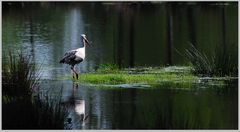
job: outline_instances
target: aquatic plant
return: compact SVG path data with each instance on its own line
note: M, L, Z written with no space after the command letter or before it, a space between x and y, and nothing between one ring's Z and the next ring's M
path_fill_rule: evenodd
M193 73L198 74L205 76L236 76L238 71L237 64L237 59L234 54L229 51L228 50L228 49L219 49L215 51L213 56L209 57L203 52L202 52L195 47L194 45L190 44L190 48L186 49L185 56L191 63L193 67L194 68Z
M33 106L34 108L34 113L38 113L34 115L36 119L37 123L37 128L40 129L64 129L64 123L67 117L68 113L68 112L67 108L61 105L61 95L57 96L58 98L51 99L51 96L48 95L41 98L35 98L35 101Z
M190 59L190 61L194 68L194 73L210 75L210 76L213 75L214 65L212 57L210 60L206 55L206 54L201 52L194 47L196 46L190 45L191 47L188 49L186 49L186 56L189 61Z
M177 84L178 83L193 83L197 81L198 77L191 74L190 69L189 67L178 67L175 66L171 67L151 67L133 68L117 69L117 72L106 72L107 70L103 72L103 70L96 70L96 72L88 73L84 73L80 75L79 80L74 80L76 81L84 83L97 84L108 84L112 85L121 84L144 84L153 85L167 83ZM61 78L63 79L68 79L71 77L69 76L65 77Z
M211 85L216 85L220 86L227 85L226 83L230 80L235 80L238 78L236 77L232 77L226 76L222 77L218 76L212 77L202 77L192 74L194 73L191 72L195 70L191 67L189 66L171 66L167 67L142 67L132 68L118 69L118 72L112 73L98 72L98 70L94 71L96 72L84 73L80 74L80 76L79 80L73 80L75 81L85 85L96 86L99 88L103 89L114 88L139 87L144 88L166 88L164 87L171 88L175 88L188 89L192 87L194 85L200 85L204 87L204 85L210 86ZM62 80L66 80L73 79L69 76L62 76L64 77L59 77L58 79Z
M98 84L118 84L131 83L135 83L139 82L146 83L154 82L155 78L155 76L153 75L145 75L147 74L141 75L123 74L122 73L116 74L98 74L90 73L88 74L84 74L80 75L80 81L89 82L89 83Z
M215 67L214 69L214 73L216 73L216 75L223 76L238 76L238 50L237 52L238 47L231 46L233 47L230 52L230 50L229 47L218 49L220 48L216 48L215 55L213 60L214 60Z
M39 72L37 72L37 70L35 66L35 63L32 63L31 58L30 56L24 56L22 52L18 54L18 56L12 54L14 53L9 52L8 58L6 61L8 62L3 64L2 78L3 90L2 88L3 96L5 96L4 100L11 97L16 99L20 98L30 100L31 97L34 90L36 90L39 86Z
M95 70L99 73L118 73L119 72L119 68L117 64L109 63L105 64L101 64L97 66L97 70Z
M3 68L2 75L3 75L2 82L3 82L2 87L3 96L2 97L2 116L3 114L2 123L3 129L64 129L64 120L67 114L67 112L65 108L61 106L61 100L59 99L54 101L50 99L49 95L45 97L49 99L39 98L38 87L39 89L39 83L40 75L39 68L36 68L35 64L32 60L31 56L25 55L21 52L17 56L10 52L8 56L4 56L5 60L3 64Z

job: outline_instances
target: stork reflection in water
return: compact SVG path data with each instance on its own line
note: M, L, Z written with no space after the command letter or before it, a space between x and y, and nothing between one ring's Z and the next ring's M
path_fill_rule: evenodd
M79 124L80 122L81 126L81 127L85 127L85 122L86 124L89 120L88 114L86 114L86 107L85 100L82 98L77 97L76 98L77 94L76 90L78 89L78 85L77 83L73 83L72 87L73 89L72 88L72 92L71 96L68 99L68 101L64 103L64 104L68 106L69 109L70 107L70 113L68 118L68 122L67 127L68 125L70 129L71 127Z

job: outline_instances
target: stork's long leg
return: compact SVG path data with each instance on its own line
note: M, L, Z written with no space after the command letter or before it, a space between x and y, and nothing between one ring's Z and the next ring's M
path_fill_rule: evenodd
M77 80L78 78L78 74L76 70L76 67L74 65L74 69L76 76Z
M71 70L73 79L76 77L74 77L75 71L74 73L74 68L75 67L71 66Z
M71 70L75 73L77 80L78 78L78 73L76 71L75 66L71 66ZM74 74L73 77L74 79Z

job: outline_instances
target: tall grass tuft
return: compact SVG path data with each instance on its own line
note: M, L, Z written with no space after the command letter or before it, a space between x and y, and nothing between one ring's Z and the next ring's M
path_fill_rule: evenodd
M2 77L3 89L2 88L3 96L13 97L12 98L18 99L20 98L29 100L31 98L33 91L37 89L39 86L39 81L40 77L39 76L38 70L35 70L35 63L32 63L31 58L31 56L24 56L22 52L17 55L19 56L13 55L10 51L9 53L7 61L7 62L8 63L3 65Z
M215 66L214 71L217 75L222 76L238 76L238 50L237 52L238 47L233 47L231 50L231 52L229 48L223 49L224 48L219 49L215 52L214 61Z
M47 99L40 98L40 94L38 93L40 76L39 68L36 68L35 64L32 60L31 56L25 55L21 52L17 56L10 52L9 52L8 56L4 56L5 60L3 64L2 79L2 128L5 129L64 129L64 119L66 118L67 112L66 108L61 106L61 100L54 100L56 101L50 100L50 96L46 96Z
M194 71L192 71L196 74L199 74L203 76L236 76L238 72L237 61L236 55L234 55L235 52L231 53L233 52L228 51L228 49L220 49L216 48L217 50L215 51L213 56L208 57L204 52L199 51L196 47L191 44L189 49L186 49L185 55L186 57L191 63L194 68Z

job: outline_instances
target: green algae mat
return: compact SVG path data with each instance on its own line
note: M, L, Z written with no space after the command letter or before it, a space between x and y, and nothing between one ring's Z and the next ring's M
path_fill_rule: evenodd
M88 73L81 73L78 80L74 79L72 79L72 76L70 75L58 78L61 80L73 80L77 83L86 84L94 86L98 86L121 87L143 87L164 86L169 87L188 88L192 86L194 84L221 85L225 85L225 80L237 79L237 77L200 77L195 75L190 71L194 70L190 67L182 66L172 66L168 67L150 67L128 68L121 70L115 68L111 68L107 67L98 69L94 72Z

